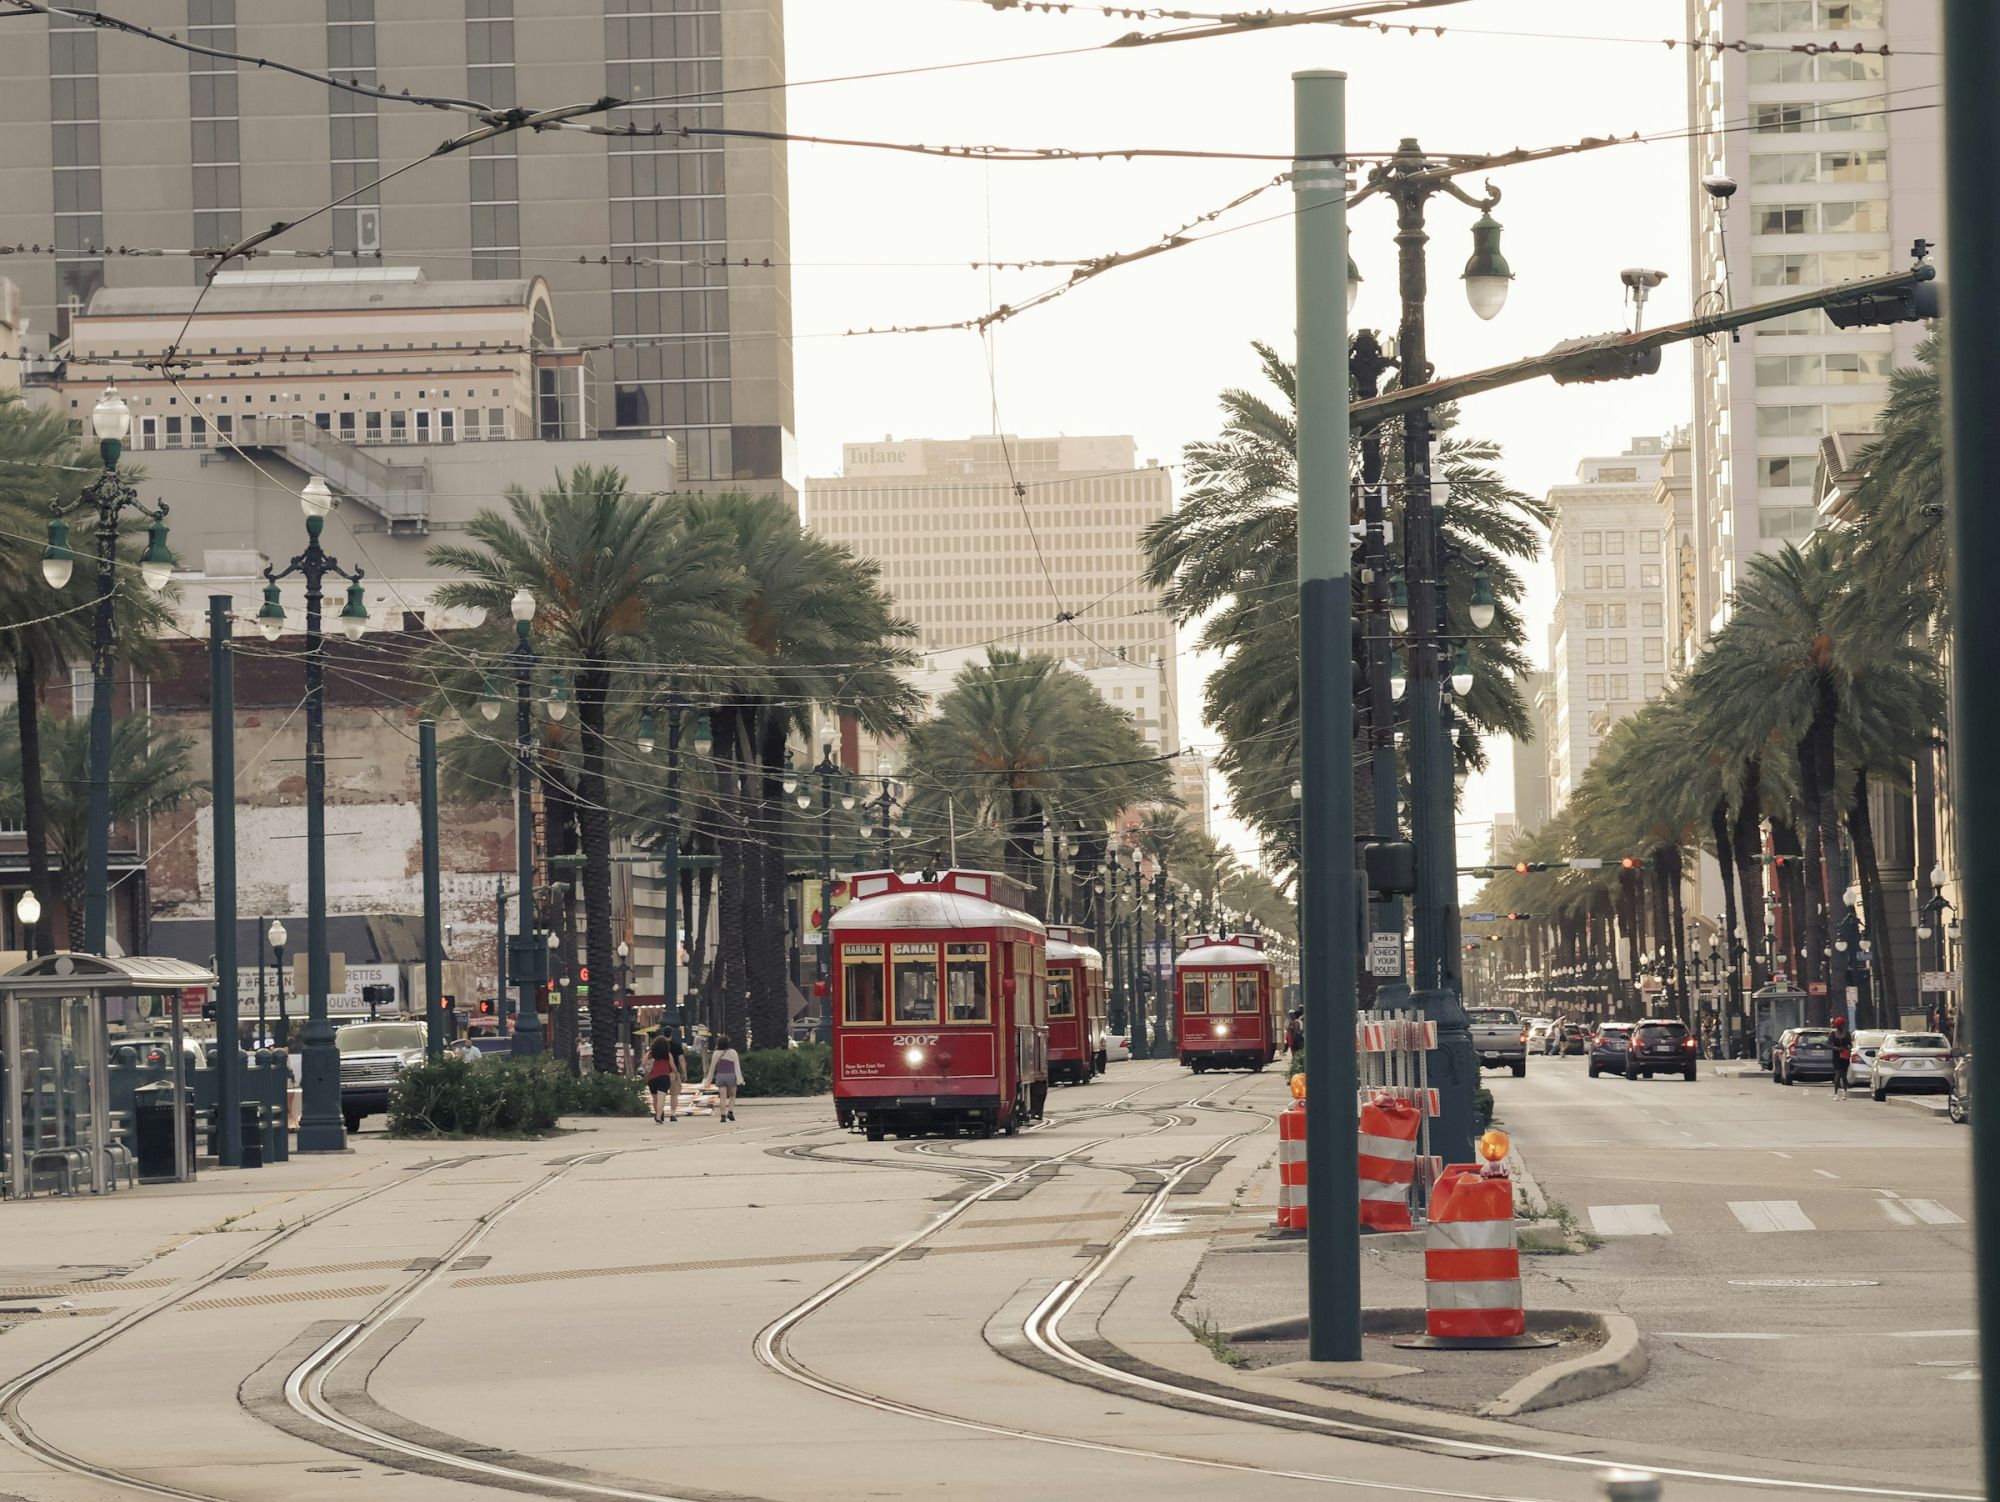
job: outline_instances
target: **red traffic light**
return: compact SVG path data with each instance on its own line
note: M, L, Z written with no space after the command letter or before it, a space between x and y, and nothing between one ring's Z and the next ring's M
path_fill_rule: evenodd
M488 997L478 1000L477 1006L478 1014L484 1016L493 1015L495 1010L494 1001Z
M1620 865L1625 869L1629 870L1638 869L1641 864L1640 858L1629 856L1621 858Z
M1526 862L1519 862L1514 867L1515 871L1520 874L1529 874L1529 864Z
M588 983L590 978L588 965L578 967L577 978L580 983Z

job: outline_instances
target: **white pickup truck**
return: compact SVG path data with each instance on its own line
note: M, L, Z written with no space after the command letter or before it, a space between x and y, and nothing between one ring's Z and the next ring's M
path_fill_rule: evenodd
M1527 1064L1527 1027L1516 1010L1502 1007L1473 1007L1468 1010L1472 1045L1482 1069L1509 1066L1516 1077L1524 1077Z

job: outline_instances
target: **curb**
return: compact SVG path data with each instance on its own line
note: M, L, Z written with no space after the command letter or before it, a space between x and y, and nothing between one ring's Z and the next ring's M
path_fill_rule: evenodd
M1484 1417L1505 1418L1595 1398L1628 1387L1645 1375L1650 1362L1635 1321L1620 1314L1585 1314L1605 1333L1605 1344L1597 1350L1571 1360L1555 1364L1525 1378L1478 1411Z
M1547 1330L1582 1324L1602 1332L1606 1342L1598 1349L1542 1369L1519 1381L1476 1412L1480 1418L1506 1418L1601 1397L1633 1385L1649 1370L1649 1359L1636 1323L1628 1316L1584 1310L1539 1309L1527 1312L1529 1328ZM1304 1339L1309 1324L1303 1315L1253 1323L1223 1332L1231 1344ZM1425 1312L1414 1308L1369 1308L1362 1311L1361 1326L1364 1333L1380 1333L1408 1326Z
M1882 1103L1925 1112L1940 1120L1948 1120L1947 1096L1938 1095L1888 1094Z

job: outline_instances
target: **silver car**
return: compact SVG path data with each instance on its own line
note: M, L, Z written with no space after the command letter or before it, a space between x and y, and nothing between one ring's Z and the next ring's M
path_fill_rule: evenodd
M1860 1030L1853 1034L1849 1067L1849 1084L1854 1087L1868 1087L1871 1083L1873 1061L1882 1044L1892 1033L1888 1030Z
M1871 1073L1871 1096L1877 1101L1885 1100L1888 1093L1948 1093L1952 1088L1953 1074L1950 1044L1940 1033L1889 1033L1874 1058Z

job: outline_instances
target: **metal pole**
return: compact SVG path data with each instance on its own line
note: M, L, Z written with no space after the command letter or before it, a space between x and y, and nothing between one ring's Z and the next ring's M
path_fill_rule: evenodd
M496 965L494 1010L496 1031L504 1036L506 1031L507 999L507 942L506 899L504 877L496 878Z
M346 1134L340 1107L339 1063L328 1008L330 961L327 935L325 838L324 651L321 585L329 562L319 543L324 517L309 515L306 520L309 539L302 566L306 585L306 710L305 786L307 829L307 879L308 1011L301 1048L302 1111L295 1145L300 1153L345 1150Z
M681 897L679 846L679 754L681 723L681 706L671 694L668 699L667 824L661 874L667 894L667 914L663 968L664 1027L671 1029L674 1037L683 1035L680 1005L678 956Z
M517 943L525 961L516 968L516 1019L511 1052L516 1057L538 1055L544 1051L544 1028L535 1006L536 975L542 958L529 949L535 927L533 899L532 724L532 682L533 650L530 638L530 622L517 622L517 643L515 648L517 797L516 879L519 904Z
M237 901L235 855L235 759L233 733L233 672L230 651L230 595L210 595L211 773L213 834L214 938L216 982L215 1019L217 1036L219 1160L222 1167L242 1166L241 1104L243 1083L237 987Z
M273 968L275 977L277 1018L275 1033L271 1034L276 1048L288 1055L290 1045L289 1020L286 1002L284 955L285 945L273 946L274 959ZM289 1084L289 1069L287 1065L287 1084Z
M1963 272L1944 289L1951 337L1946 346L1947 496L1956 639L1963 643L1985 643L2000 626L2000 594L1978 587L1977 572L2000 545L2000 517L1981 502L1982 485L2000 463L2000 429L1990 420L2000 393L1990 351L2000 336L2000 285L1978 269L2000 250L2000 202L1990 184L1991 165L2000 149L2000 111L1993 100L1989 64L2000 51L2000 14L1988 0L1943 0L1947 243ZM2000 789L1979 773L1979 757L2000 738L2000 695L1990 675L1970 667L1953 675L1951 753L1956 763L1952 780L1961 886L1959 908L1971 925L2000 910ZM1973 1051L1974 1092L1988 1108L1972 1113L1974 1181L1989 1182L2000 1172L2000 1112L1990 1108L2000 1096L2000 1054L1991 1046ZM1997 972L1979 942L1960 946L1962 1025L1981 1026L1989 975ZM2000 1271L2000 1196L1986 1194L1974 1200L1979 1277ZM1982 1440L1988 1475L2000 1474L2000 1382L1981 1383ZM1981 1298L1980 1345L1984 1369L2000 1371L2000 1314L1991 1298Z
M255 1050L260 1053L267 1047L270 1037L267 1019L264 944L264 937L268 927L268 916L259 915L254 941L254 947L258 957L258 1027Z
M446 1031L442 987L441 895L438 789L437 728L433 720L426 718L419 723L420 765L420 813L422 834L423 900L427 1038L426 1053L431 1062L442 1058Z
M112 723L115 567L120 489L115 470L116 452L107 447L106 468L95 489L97 512L97 571L92 664L93 686L89 733L89 779L87 813L87 848L83 951L100 955L106 952L109 888L109 766L111 757Z
M1391 689L1390 556L1380 427L1369 427L1360 438L1364 562L1368 570L1364 624L1369 710L1368 716L1374 835L1381 842L1400 841L1399 805L1400 791L1395 742L1395 704ZM1365 399L1376 394L1387 362L1375 331L1363 329L1354 334L1351 361L1357 398ZM1405 916L1400 896L1386 896L1372 902L1370 933L1394 933L1400 952Z
M1311 1208L1307 1276L1310 1360L1355 1361L1361 1359L1359 1217L1355 1136L1356 1063L1353 1046L1357 901L1353 869L1351 626L1345 280L1347 254L1344 72L1314 71L1294 74L1298 365L1297 370L1301 705L1302 854L1299 907L1306 1034L1312 1040L1311 1105L1307 1119L1308 1201Z
M1142 896L1144 880L1142 865L1134 858L1132 873L1132 908L1128 928L1128 1008L1131 1033L1131 1048L1135 1058L1147 1057L1149 991L1142 963L1143 935L1143 917Z
M817 914L816 991L819 1012L818 1029L820 1042L831 1042L832 1016L831 1009L829 924L832 895L832 783L834 766L830 744L819 766L821 789L821 888Z

